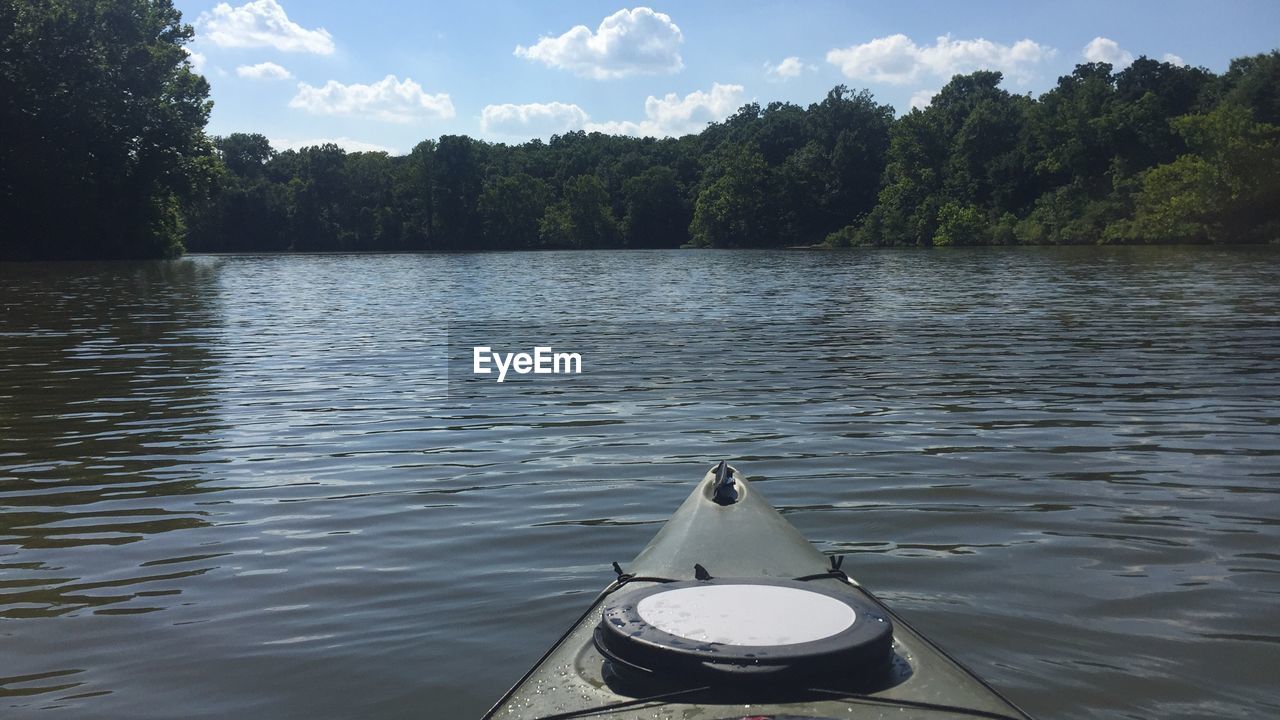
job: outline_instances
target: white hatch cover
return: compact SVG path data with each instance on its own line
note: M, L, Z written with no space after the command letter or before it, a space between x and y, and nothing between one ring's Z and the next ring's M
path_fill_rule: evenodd
M643 598L636 606L636 612L645 623L672 635L697 641L733 645L758 646L777 646L816 641L839 634L853 625L857 618L855 610L844 602L830 596L800 588L771 585L743 584L709 584L661 591Z
M638 589L606 600L591 640L614 673L638 672L637 677L695 678L705 682L786 683L812 683L818 678L868 677L888 667L892 658L892 624L884 611L847 586L768 578L708 578L701 580L675 581Z

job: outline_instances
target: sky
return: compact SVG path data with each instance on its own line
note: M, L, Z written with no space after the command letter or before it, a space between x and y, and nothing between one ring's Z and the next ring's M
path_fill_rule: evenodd
M209 133L256 132L267 136L278 150L333 141L350 151L379 150L402 155L422 140L456 133L508 144L575 130L659 137L694 132L752 102L817 103L837 84L866 90L901 113L924 104L953 74L982 69L1000 70L1008 91L1038 96L1081 61L1107 61L1120 68L1141 55L1222 72L1232 58L1280 48L1280 3L1275 0L1201 2L1118 0L1074 2L879 2L710 0L641 6L606 2L423 2L419 0L175 0L196 37L188 46L191 64L210 81L214 103Z

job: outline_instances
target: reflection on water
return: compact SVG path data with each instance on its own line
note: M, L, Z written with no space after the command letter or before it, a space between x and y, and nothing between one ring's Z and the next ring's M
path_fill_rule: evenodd
M1159 248L860 253L710 252L565 253L434 256L198 257L164 264L0 265L0 704L8 718L50 709L90 717L475 717L531 664L609 577L608 562L633 557L714 458L731 457L798 528L934 638L1031 711L1051 718L1258 716L1280 713L1273 675L1278 648L1280 423L1280 253ZM526 377L500 385L468 377L465 354L478 342L529 346L540 341L585 353L582 377Z
M0 545L5 573L0 584L0 618L42 618L81 613L105 615L143 613L159 609L151 598L181 594L182 580L203 573L205 568L188 567L154 574L114 567L115 548L165 533L206 526L205 514L187 497L201 492L200 482L186 467L219 430L207 388L211 370L206 337L217 325L209 306L216 278L209 267L185 262L153 265L69 266L16 265L4 269L2 355L0 364L0 456L2 460ZM5 691L27 695L29 684L82 671L46 671L6 683ZM72 680L59 680L59 689L80 684Z

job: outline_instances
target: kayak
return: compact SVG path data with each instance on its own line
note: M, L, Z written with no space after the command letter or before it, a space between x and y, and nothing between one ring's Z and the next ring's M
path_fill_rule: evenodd
M564 720L571 718L741 720L812 720L837 718L1029 720L1029 716L919 633L841 569L842 558L823 556L732 468L723 461L709 472L643 551L628 566L613 565L617 577L528 673L495 704L485 719Z

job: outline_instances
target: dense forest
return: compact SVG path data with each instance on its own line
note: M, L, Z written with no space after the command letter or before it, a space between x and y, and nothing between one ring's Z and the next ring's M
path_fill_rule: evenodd
M1105 63L1081 64L1038 99L1004 91L998 71L956 75L925 107L900 116L866 92L839 86L808 108L789 103L750 104L693 136L659 139L574 132L513 146L457 136L422 141L406 156L344 151L333 144L279 152L259 133L207 138L208 84L191 70L182 47L192 34L168 0L34 0L0 4L0 119L9 132L0 155L0 207L6 220L0 258L156 256L180 251L324 251L797 246L1280 242L1280 52L1235 59L1224 74L1142 58L1120 71Z

